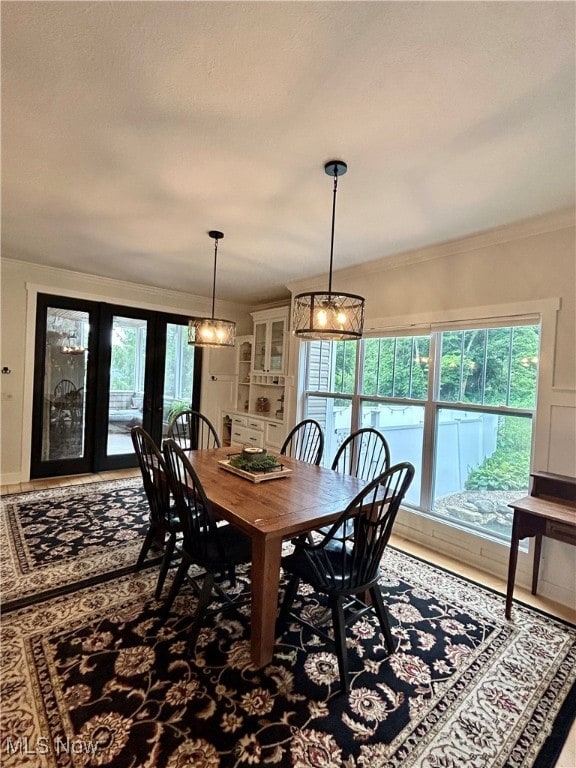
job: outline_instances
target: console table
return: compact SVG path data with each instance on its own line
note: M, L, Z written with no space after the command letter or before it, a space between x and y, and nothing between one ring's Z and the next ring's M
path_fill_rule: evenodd
M526 537L535 537L534 555L532 579L532 595L537 593L538 576L542 542L542 535L559 541L576 545L576 478L544 472L531 472L532 482L531 495L509 504L514 510L509 562L505 615L510 620L517 561L519 541Z

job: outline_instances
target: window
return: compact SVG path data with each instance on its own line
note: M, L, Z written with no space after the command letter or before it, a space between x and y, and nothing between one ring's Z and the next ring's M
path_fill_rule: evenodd
M329 467L339 445L351 431L368 425L380 430L388 441L393 462L407 460L416 467L416 476L406 498L406 504L471 532L509 541L513 513L507 503L528 491L532 438L532 426L536 403L540 326L532 324L501 327L452 328L419 335L370 338L357 342L307 341L304 398L306 416L320 421L325 432L324 464Z

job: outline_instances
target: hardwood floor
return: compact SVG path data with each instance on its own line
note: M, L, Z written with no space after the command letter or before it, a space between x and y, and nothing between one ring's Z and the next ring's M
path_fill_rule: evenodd
M471 566L446 556L437 553L421 545L413 543L398 536L392 535L391 543L398 548L457 574L477 582L505 595L507 585L504 581ZM38 479L23 483L0 486L0 495L38 490L70 485L76 485L104 480L110 480L128 477L138 477L140 473L138 468L103 472L95 474ZM529 590L517 586L514 593L516 598L527 604L563 619L576 624L576 610L537 595L532 595ZM555 768L576 768L576 722L571 730L567 741Z

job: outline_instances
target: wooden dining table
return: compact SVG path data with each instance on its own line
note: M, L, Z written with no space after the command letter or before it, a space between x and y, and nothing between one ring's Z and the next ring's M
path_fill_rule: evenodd
M222 467L219 462L242 450L242 446L228 446L223 448L196 450L186 452L217 515L243 531L252 541L251 584L251 656L254 664L260 668L271 662L274 649L283 542L331 522L343 511L365 485L363 480L286 456L278 457L281 464L293 471L288 476L257 483L231 473Z

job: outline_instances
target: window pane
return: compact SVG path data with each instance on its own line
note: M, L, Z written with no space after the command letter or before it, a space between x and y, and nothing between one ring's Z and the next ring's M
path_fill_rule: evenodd
M306 380L306 390L332 392L347 394L352 394L354 391L356 371L356 353L357 341L341 341L337 342L321 341L308 342L308 360Z
M445 402L466 402L483 405L535 408L536 399L537 370L539 342L539 326L510 327L446 332L441 334L441 361L439 399Z
M384 436L389 446L392 465L399 462L407 461L413 464L416 470L416 474L406 497L406 502L414 506L419 506L420 502L424 415L424 410L423 406L398 405L376 401L362 400L361 405L361 427L372 427L380 431Z
M493 534L510 540L513 512L507 505L511 501L528 493L532 434L532 417L486 413L445 408L439 408L438 412L435 460L433 513L464 526L483 533Z
M322 465L326 467L330 467L337 451L341 444L351 432L352 401L348 398L337 398L308 396L306 400L306 412L305 417L315 419L322 426L325 440Z
M408 337L368 339L364 342L364 361L362 387L362 393L369 396L414 398L424 400L427 396L429 354L430 340L428 336Z
M510 407L535 409L536 405L540 334L540 326L522 326L513 329L512 354L512 361L510 381L510 394L509 403Z

